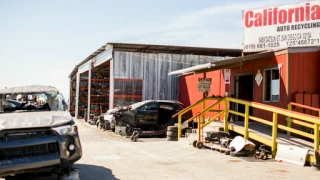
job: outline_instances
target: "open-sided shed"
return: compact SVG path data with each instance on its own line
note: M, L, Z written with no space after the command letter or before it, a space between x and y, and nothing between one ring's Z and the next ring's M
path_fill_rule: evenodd
M70 75L70 110L74 112L75 116L88 117L91 113L98 114L119 105L127 105L144 100L179 100L179 92L178 77L168 76L169 72L206 63L224 60L233 57L241 56L241 49L229 49L196 47L158 45L140 44L113 43L107 43L76 66Z

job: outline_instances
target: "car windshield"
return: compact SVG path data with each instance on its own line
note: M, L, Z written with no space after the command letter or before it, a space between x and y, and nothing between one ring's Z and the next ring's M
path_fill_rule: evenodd
M6 95L5 99L3 99L3 112L27 111L66 111L67 109L67 105L62 95L57 92L44 92L42 93L26 93L22 94Z
M146 102L137 102L139 103L135 103L131 105L130 105L132 109L135 109L139 107L145 103Z

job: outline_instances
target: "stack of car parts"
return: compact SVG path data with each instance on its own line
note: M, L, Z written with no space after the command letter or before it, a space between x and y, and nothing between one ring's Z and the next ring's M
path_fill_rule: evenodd
M268 147L264 145L261 145L257 151L256 150L255 158L258 159L266 160L269 159L272 154L270 150L269 148L268 150Z
M213 131L209 132L206 132L206 136L204 137L204 141L199 141L195 140L193 143L193 146L199 149L203 149L201 148L206 147L213 149L213 150L217 150L221 152L224 152L229 153L230 151L228 148L229 145L232 140L232 139L229 133L222 131Z
M250 141L245 139L241 136L236 136L230 143L229 147L231 150L230 154L231 156L244 157L250 156L254 154L255 150L255 144Z
M102 115L99 115L98 121L96 122L97 128L98 126L101 130L102 129L106 130L107 129L106 124L107 124L104 119L104 114L100 114Z
M134 130L131 136L130 137L131 142L138 142L139 132L139 130Z
M96 124L98 120L98 116L93 116L93 118L88 121L90 123L88 124L95 125Z

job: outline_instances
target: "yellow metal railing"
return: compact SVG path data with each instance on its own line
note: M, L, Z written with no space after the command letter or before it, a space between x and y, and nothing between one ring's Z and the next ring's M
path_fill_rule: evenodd
M201 116L204 121L205 113L208 112L204 110L206 110L206 102L209 100L213 100L218 101L222 99L220 98L208 97L199 101L194 104L187 107L178 113L172 116L173 118L177 116L178 116L178 137L181 137L182 135L181 125L182 123L182 116L187 113L191 110L197 107L199 107L199 105L202 105L201 112ZM192 121L196 116L194 116L186 121L185 123L188 122Z
M209 124L217 118L224 115L224 130L226 131L230 130L234 131L243 135L245 139L253 139L258 141L269 146L271 146L273 155L274 157L276 152L277 146L277 137L278 129L284 130L288 132L312 139L314 142L314 150L319 150L319 133L320 119L317 117L305 114L300 113L285 109L263 104L254 102L251 102L234 98L227 97L225 98L213 98L218 101L208 107L203 109L200 114L202 116L209 111L218 105L224 103L224 110L219 113L214 117L200 127L203 128ZM268 125L272 127L272 136L271 140L258 135L255 133L249 131L249 119L255 121ZM313 134L292 128L289 124L285 125L278 124L278 119L279 115L286 116L290 122L299 123L299 125L315 129ZM271 122L268 120L256 117L250 115L249 112L250 107L257 109L259 109L273 113L272 120ZM244 128L240 129L235 126L228 124L228 113L238 115L244 117ZM204 100L200 101L177 114L178 118L178 134L181 138L181 121L182 115L205 101L207 99L202 99ZM242 113L231 110L229 110L229 103L231 102L241 104L245 106L245 113Z
M320 109L318 108L311 107L306 105L303 105L298 103L290 102L287 107L289 111L293 110L293 106L303 109L307 109L308 110L317 112L320 118ZM308 127L308 128L312 129L314 128L312 124L300 121L296 119L291 119L293 118L289 117L285 120L287 120L287 127L291 127L292 123L294 123L298 125L300 125L304 127ZM291 135L291 132L287 132L288 135Z

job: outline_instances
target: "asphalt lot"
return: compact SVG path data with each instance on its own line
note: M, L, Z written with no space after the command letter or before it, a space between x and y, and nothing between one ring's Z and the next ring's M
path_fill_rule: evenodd
M169 142L162 139L139 139L143 142L130 142L126 139L113 134L114 133L99 130L94 126L88 124L81 120L76 120L79 128L83 149L83 157L74 166L80 169L80 180L102 179L113 180L119 179L123 180L146 179L182 179L186 180L197 179L230 179L234 180L239 179L313 179L319 179L320 171L317 171L310 167L301 167L289 164L282 163L271 160L267 161L255 161L251 158L244 158L242 159L225 155L218 152L206 149L200 150L193 148L187 141ZM37 177L34 179L57 179L53 176L51 177Z

